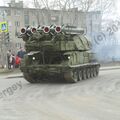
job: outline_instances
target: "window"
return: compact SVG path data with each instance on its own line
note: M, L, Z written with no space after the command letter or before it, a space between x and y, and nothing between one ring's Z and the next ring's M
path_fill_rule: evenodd
M15 10L15 14L16 16L20 16L21 15L21 11L19 10Z
M20 21L15 21L15 26L18 27L20 26Z
M51 20L54 21L56 21L57 22L59 18L58 16L51 16Z
M7 16L11 16L11 10L9 9L10 10L5 10L5 12Z
M25 26L28 26L29 24L29 17L30 16L26 15L25 14L24 19Z
M25 10L24 13L25 15L29 15L29 11Z
M15 46L19 48L21 47L21 43L16 43L16 45Z
M32 25L35 26L35 22L34 20Z

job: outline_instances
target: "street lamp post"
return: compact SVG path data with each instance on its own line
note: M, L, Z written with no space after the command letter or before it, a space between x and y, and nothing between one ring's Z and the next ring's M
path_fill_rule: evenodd
M8 62L7 62L7 51L8 51L8 48L7 47L9 46L6 44L7 41L6 41L6 31L5 31L1 29L3 27L1 26L1 28L0 28L1 30L0 31L2 36L2 39L1 39L1 46L0 47L1 47L1 64L2 64L2 66L4 66L6 68L7 67L8 68ZM2 21L5 21L6 20L6 16L7 15L5 11L1 11L1 14L0 15L2 19ZM4 27L7 27L7 26L4 26ZM3 23L3 22L0 22ZM7 28L4 28L7 29ZM1 24L2 25L2 24ZM4 25L4 24L3 24Z

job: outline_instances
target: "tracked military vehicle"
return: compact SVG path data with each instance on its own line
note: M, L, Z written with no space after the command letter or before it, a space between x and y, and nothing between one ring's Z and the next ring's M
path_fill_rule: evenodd
M86 38L84 34L84 30L81 29L76 27L70 26L56 26L52 25L50 26L39 26L36 28L32 27L22 28L21 31L21 36L22 38L25 42L26 55L25 55L23 60L22 60L20 68L23 73L24 77L28 82L33 83L37 83L45 79L59 79L64 80L71 83L74 83L78 81L87 79L98 76L100 64L98 63L97 62L94 56L94 53L91 52L91 46L92 48L90 41Z

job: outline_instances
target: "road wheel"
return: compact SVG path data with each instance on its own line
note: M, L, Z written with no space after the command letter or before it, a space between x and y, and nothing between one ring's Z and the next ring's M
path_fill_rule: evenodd
M86 80L87 76L86 73L86 69L83 69L82 74L82 79L85 80Z
M86 72L88 80L90 77L92 76L90 76L91 74L90 68L87 68L87 72Z
M83 80L82 79L82 72L83 71L79 70L79 75L78 73L79 81Z
M78 72L74 70L71 70L71 71L64 74L64 76L65 80L69 83L74 83L78 82Z
M99 72L99 67L97 65L96 70L96 76L98 76Z
M97 76L96 72L96 68L94 66L93 71L93 76L96 77Z
M71 82L74 83L78 82L78 72L76 71L71 71Z
M94 69L92 68L90 68L90 72L91 76L90 74L91 78L93 78Z
M36 75L34 75L27 73L23 73L24 78L29 82L32 83L36 83L40 82L39 79Z

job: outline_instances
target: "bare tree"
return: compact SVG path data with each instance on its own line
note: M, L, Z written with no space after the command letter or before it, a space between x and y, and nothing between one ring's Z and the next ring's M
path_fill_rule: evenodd
M40 24L39 16L40 12L39 9L45 8L44 9L45 14L47 14L49 23L51 24L51 10L56 10L54 9L60 10L60 24L64 23L63 22L63 17L65 12L68 12L68 16L70 14L69 10L73 11L74 16L75 18L73 19L76 19L76 12L77 12L75 8L78 8L78 10L82 11L86 14L88 13L86 12L93 11L101 11L102 14L106 13L106 12L111 10L114 4L113 0L52 0L51 2L48 0L34 0L34 7L38 9L38 11L36 15L38 23ZM42 11L43 10L41 10L42 18L43 18L43 22L42 23L46 22L45 21L44 19L45 19L44 13ZM74 22L73 23L74 25Z
M51 16L51 13L50 8L48 2L49 4L48 0L34 0L34 6L37 10L37 12L36 16L39 26L41 24L39 16L40 16L41 13L42 19L42 24L45 24L45 16L43 12L43 9L46 14L47 14L49 23L51 23L51 18L50 20Z

